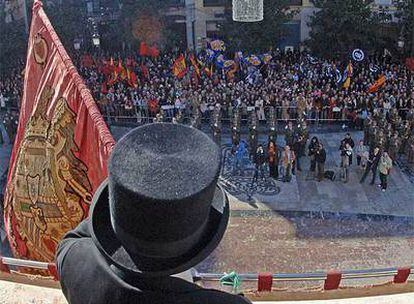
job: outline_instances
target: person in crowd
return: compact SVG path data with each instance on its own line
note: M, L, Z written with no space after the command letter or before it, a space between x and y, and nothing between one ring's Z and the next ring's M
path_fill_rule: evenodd
M341 157L341 162L342 174L344 183L347 183L349 180L349 172L350 160L352 156L353 152L353 150L349 143L349 142L344 143L342 140L343 144L342 142L340 153Z
M357 165L363 167L361 168L365 169L367 162L369 156L368 147L365 145L363 140L360 140L358 144L355 149L355 150L357 157Z
M319 141L317 137L315 135L311 140L308 147L308 155L310 158L310 170L311 174L315 174L316 168L316 163L315 156L316 152L319 147Z
M372 172L372 179L370 183L370 185L374 185L376 179L378 166L380 159L381 155L379 147L375 147L373 151L370 153L365 171L360 181L360 183L364 183L365 180L370 172Z
M315 154L315 159L317 166L317 178L320 183L324 178L325 172L326 152L322 143L319 143L318 149L317 150Z
M302 171L301 166L301 161L300 161L303 156L305 156L306 142L305 138L301 135L299 135L297 139L297 140L294 141L293 148L294 153L295 152L296 158L295 165L298 172Z
M269 177L273 178L277 180L279 176L279 165L278 167L279 159L279 153L278 148L275 142L273 141L269 141L268 148L268 157L269 173Z
M238 174L242 176L244 175L244 169L245 161L248 156L248 153L247 146L244 140L241 140L239 144L237 146L234 157L233 173L234 175Z
M292 121L289 121L285 128L285 144L291 146L293 146L294 142L295 133L295 129L294 129Z
M350 133L348 133L344 136L346 137L341 141L341 144L339 150L342 150L344 145L348 144L353 149L355 145L355 144L352 138ZM353 161L353 154L349 155L349 165L352 165Z
M292 177L292 169L296 158L295 155L294 151L292 151L289 145L286 145L284 150L282 154L282 165L284 170L284 174L283 181L286 182L290 182Z
M265 169L266 157L264 149L262 144L259 144L257 148L254 161L255 163L255 168L257 177L255 177L256 181L259 177L260 174L260 178L265 179Z
M388 153L384 151L381 156L378 166L379 175L380 179L380 186L382 191L384 192L387 190L388 182L388 177L393 166L393 162L391 158Z

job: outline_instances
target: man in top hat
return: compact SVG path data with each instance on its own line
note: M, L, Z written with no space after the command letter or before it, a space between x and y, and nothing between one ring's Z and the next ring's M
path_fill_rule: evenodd
M142 126L133 130L123 137L114 148L109 163L109 177L96 191L92 204L89 218L64 237L59 246L57 254L57 264L63 293L70 304L158 303L179 304L250 303L247 299L216 290L205 289L174 275L184 272L202 261L216 248L224 234L229 219L229 205L227 196L217 184L219 175L221 154L218 146L201 131L183 125L162 123Z

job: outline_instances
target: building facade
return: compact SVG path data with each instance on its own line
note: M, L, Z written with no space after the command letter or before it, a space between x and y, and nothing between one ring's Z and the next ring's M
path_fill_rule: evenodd
M203 45L203 41L207 38L220 38L220 24L224 19L226 0L176 0L176 3L168 9L167 14L178 23L185 24L185 29L187 45L188 49L199 49ZM281 49L290 48L300 48L309 37L310 29L308 24L313 13L317 11L312 0L290 0L290 7L298 12L291 21L285 24L287 36L279 41L275 41L275 45ZM390 15L390 22L394 21L395 8L392 0L375 0L372 5L373 11L385 13Z
M202 46L203 42L206 38L220 38L220 23L224 20L225 14L225 5L226 0L178 0L176 5L171 7L166 14L178 20L174 22L185 23L186 33L187 47L191 49L195 48L198 49ZM297 48L309 37L309 28L307 24L311 16L316 9L310 0L291 0L290 3L291 8L299 12L290 22L285 24L287 34L285 38L279 41L275 41L275 45L282 48L290 47Z

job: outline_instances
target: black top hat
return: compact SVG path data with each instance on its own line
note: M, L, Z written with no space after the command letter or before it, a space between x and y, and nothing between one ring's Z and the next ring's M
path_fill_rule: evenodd
M220 168L221 153L219 148L207 135L196 129L181 125L160 123L142 126L131 131L120 140L113 150L109 164L109 178L100 187L95 194L91 211L92 236L96 245L107 259L121 269L133 272L141 276L164 276L185 271L205 259L215 248L223 236L229 217L229 206L227 196L217 184Z

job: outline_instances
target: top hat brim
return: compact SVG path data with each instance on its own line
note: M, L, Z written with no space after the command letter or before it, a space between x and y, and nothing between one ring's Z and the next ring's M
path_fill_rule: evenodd
M203 261L218 245L223 236L227 226L229 217L229 204L227 196L221 187L217 186L214 195L207 224L201 238L195 246L184 254L178 257L170 258L156 258L128 252L117 238L111 224L109 205L108 186L108 182L106 179L101 185L96 192L93 199L90 215L91 219L90 223L92 237L95 244L106 259L120 269L125 271L132 272L136 275L146 277L166 276L183 272Z

